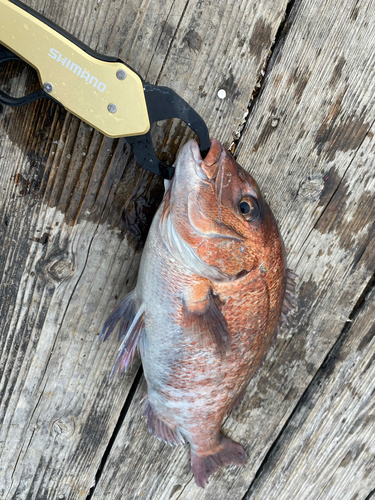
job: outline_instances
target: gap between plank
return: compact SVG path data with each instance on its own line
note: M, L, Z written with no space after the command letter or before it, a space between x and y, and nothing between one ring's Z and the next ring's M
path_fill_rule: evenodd
M276 33L275 38L263 63L258 78L258 80L254 88L244 117L235 134L236 137L230 145L229 149L235 159L237 159L237 156L235 152L238 144L242 138L242 134L250 118L254 106L259 99L263 89L262 85L267 75L272 70L272 55L279 50L279 47L288 34L291 25L287 26L287 22L289 19L291 11L295 3L299 0L289 0L286 7L283 18Z
M366 498L365 500L373 500L375 497L375 489L373 490L372 490Z
M295 407L278 434L264 458L257 471L249 487L242 500L246 500L251 493L251 491L265 468L272 465L270 458L273 452L278 445L286 429L294 417L310 398L310 393L326 375L326 372L332 360L336 359L337 355L348 336L354 321L363 309L365 305L366 300L375 287L375 272L368 282L356 303L349 317L336 341L329 351L325 358L312 379L299 399ZM375 496L375 490L373 490L365 500L372 500Z
M91 500L101 476L111 451L121 427L124 421L129 408L142 377L143 373L142 365L140 365L129 392L127 396L123 407L121 411L117 422L108 443L103 455L94 479L94 485L90 488L89 493L86 498L86 500Z
M173 2L163 24L163 26L161 31L157 42L155 45L156 49L158 47L161 39L164 33L164 29L166 26L171 13L175 4L175 0L173 0ZM150 69L155 55L156 50L150 60L147 70L146 70L144 75L145 81L149 81L148 80L147 76ZM174 42L176 34L176 30L171 41L171 45ZM182 15L184 15L185 11L186 11L187 5L185 7ZM162 64L163 68L165 64L165 57ZM170 48L171 47L168 47L167 52L169 52ZM160 76L160 71L159 73L157 78L161 77ZM180 24L179 22L178 26L178 28Z
M189 0L187 0L186 4L181 15L169 46L168 48L162 64L161 68L155 81L155 85L158 85L165 66L167 60L176 38L176 35L179 29L189 4ZM172 4L171 11L173 7L173 5ZM168 13L168 17L165 19L168 19L169 15Z

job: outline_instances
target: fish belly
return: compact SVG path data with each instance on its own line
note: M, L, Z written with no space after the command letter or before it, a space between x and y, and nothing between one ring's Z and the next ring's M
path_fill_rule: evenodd
M224 417L233 407L240 397L262 360L270 342L264 342L264 334L269 328L267 315L261 314L265 306L257 297L257 310L244 309L244 303L252 302L250 294L243 295L244 289L242 284L241 293L232 293L224 312L232 337L232 352L223 358L218 355L215 346L202 346L197 338L192 337L179 326L177 318L183 314L181 301L172 296L171 283L176 287L182 282L186 285L186 276L182 276L175 267L169 268L169 279L160 287L160 280L157 287L159 294L157 298L150 295L154 285L148 287L149 299L146 303L146 349L141 356L148 387L148 399L157 417L172 428L178 428L194 449L202 452L213 449L218 445L220 438L220 429Z

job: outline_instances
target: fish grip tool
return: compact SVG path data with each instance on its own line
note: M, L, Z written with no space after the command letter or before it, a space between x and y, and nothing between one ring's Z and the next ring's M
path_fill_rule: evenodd
M41 88L25 96L16 98L0 90L0 104L18 107L45 97L57 103L108 137L124 137L130 145L137 161L143 168L167 179L172 177L175 168L162 162L155 154L150 131L151 125L155 122L172 118L178 118L185 122L197 135L203 159L210 148L210 141L207 127L203 119L186 101L170 88L146 83L135 71L119 59L97 53L57 25L18 0L0 0L0 64L7 61L22 60L34 68L38 74Z
M206 124L200 116L187 102L171 89L167 87L144 84L144 91L151 125L156 122L173 118L178 118L185 122L195 133L199 139L200 149L203 159L210 149L210 140L208 130ZM154 151L150 130L147 133L139 136L131 136L126 138L127 142L131 145L138 163L146 169L167 179L171 179L174 171L174 168L164 164L157 158ZM153 170L154 165L158 165L158 172Z
M58 102L50 96L41 88L40 89L24 96L17 98L11 96L0 90L0 104L7 105L13 107L19 107L26 104L30 103L43 98L47 98L52 100ZM23 61L23 59L18 56L5 47L0 44L0 64L4 62L11 61Z

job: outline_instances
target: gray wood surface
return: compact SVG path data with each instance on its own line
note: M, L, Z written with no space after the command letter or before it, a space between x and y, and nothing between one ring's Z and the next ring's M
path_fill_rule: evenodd
M2 108L0 117L1 207L0 307L1 349L0 367L1 373L0 498L82 498L88 495L134 379L139 363L122 380L108 381L117 348L116 341L98 346L97 335L116 300L134 286L141 251L150 222L163 193L163 183L135 165L125 140L109 140L53 104L41 102L17 109ZM242 119L284 13L286 0L276 2L140 1L132 2L85 0L43 2L39 0L27 3L99 52L121 57L151 83L171 86L191 103L206 119L212 134L229 145ZM37 88L35 74L20 63L1 67L2 88L15 96ZM155 132L159 151L165 149L167 158L173 158L185 134L185 126L160 124ZM223 87L228 97L221 101L216 94Z
M215 473L205 490L197 489L192 478L188 446L171 448L150 435L141 413L146 384L136 376L139 362L121 379L108 379L118 346L115 338L99 347L97 335L114 302L133 287L146 232L163 192L162 183L135 165L125 140L109 140L53 104L37 103L16 110L0 109L0 332L0 497L6 499L189 499L367 499L374 487L373 318L375 187L375 75L374 2L370 0L303 0L287 1L119 1L75 0L44 2L38 0L28 3L98 51L121 57L150 82L170 86L188 100L206 120L212 136L229 146L238 131L250 100L250 115L235 152L240 163L256 177L279 222L288 253L289 265L299 273L298 312L290 327L284 327L257 376L253 380L241 405L224 423L224 432L243 444L249 455L245 468L228 467ZM20 94L37 84L32 72L17 63L0 68L1 88ZM170 160L189 133L176 123L157 125L154 135L160 152ZM226 89L227 99L218 99L217 90ZM265 71L260 92L256 86ZM277 33L273 54L267 59ZM288 17L277 35L286 11Z
M257 480L248 493L245 499L275 499L282 500L294 498L305 499L366 499L375 486L375 403L374 399L375 387L375 319L374 315L375 301L375 291L373 286L363 308L332 351L298 406L284 431L272 451Z

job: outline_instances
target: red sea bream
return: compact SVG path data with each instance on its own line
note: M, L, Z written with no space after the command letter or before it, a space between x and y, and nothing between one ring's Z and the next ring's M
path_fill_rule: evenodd
M239 402L250 380L261 364L280 324L291 306L295 275L287 269L283 243L274 218L255 181L216 140L212 140L210 150L203 162L197 143L191 139L181 150L175 166L175 174L153 221L143 253L136 288L120 302L104 325L101 337L107 339L119 322L122 342L114 370L127 368L137 348L140 352L148 390L144 413L151 431L166 442L178 444L188 441L191 448L191 464L197 485L204 487L210 475L221 466L230 464L245 465L246 453L244 447L219 433L223 419Z

